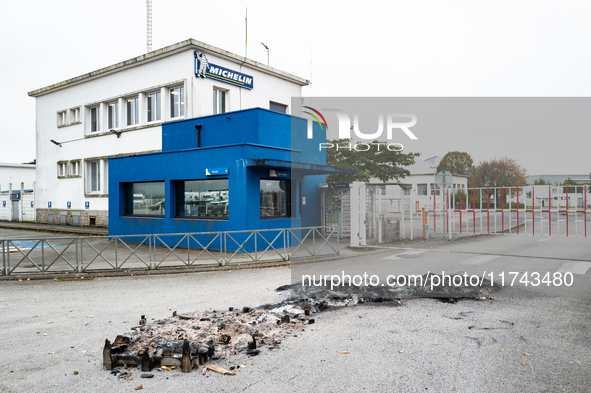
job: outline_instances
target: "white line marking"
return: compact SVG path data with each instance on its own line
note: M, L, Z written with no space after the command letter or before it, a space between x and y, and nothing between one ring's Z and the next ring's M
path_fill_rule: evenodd
M569 272L573 274L579 274L584 275L591 266L591 262L565 262L560 268L557 272Z
M497 258L499 258L499 256L495 255L478 255L470 258L460 263L461 264L473 265L482 264L493 260Z

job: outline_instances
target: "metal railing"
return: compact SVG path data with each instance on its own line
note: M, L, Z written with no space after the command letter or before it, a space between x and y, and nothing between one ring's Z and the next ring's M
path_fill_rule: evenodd
M490 234L500 234L543 236L588 237L588 222L591 217L591 186L585 185L542 185L538 186L474 188L451 190L447 189L443 195L436 196L425 211L428 215L427 223L432 234L465 234L469 235ZM423 211L417 210L415 215L420 216ZM422 231L422 224L417 227Z
M66 237L54 237L42 239L25 238L13 239L0 239L0 251L2 255L1 275L9 275L17 273L51 273L62 272L85 273L106 270L145 269L151 270L195 266L220 266L245 263L260 262L287 261L298 258L306 258L340 254L337 227L333 226L318 227L290 228L241 231L186 233L143 235Z

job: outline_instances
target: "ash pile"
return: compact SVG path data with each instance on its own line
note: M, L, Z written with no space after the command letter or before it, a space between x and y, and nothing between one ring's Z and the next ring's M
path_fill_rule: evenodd
M141 366L142 371L149 371L157 367L180 367L183 372L189 372L210 360L222 359L241 353L251 356L257 356L263 348L276 349L284 339L293 336L307 325L315 323L314 314L332 308L355 306L364 303L387 303L394 306L402 306L402 299L417 297L436 297L453 303L462 299L494 299L489 295L497 289L486 282L477 287L466 285L445 285L440 276L426 273L415 286L305 286L300 283L278 287L276 291L288 294L288 298L280 303L253 308L245 307L240 310L231 307L227 310L182 314L176 312L169 318L148 323L143 315L138 325L129 332L117 336L112 344L107 338L103 352L103 364L105 371L120 366ZM462 276L462 273L456 273L453 277Z

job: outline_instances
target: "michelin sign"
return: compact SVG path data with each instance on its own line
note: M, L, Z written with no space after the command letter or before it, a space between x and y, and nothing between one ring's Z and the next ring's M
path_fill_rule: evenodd
M253 77L209 62L205 54L194 51L195 59L195 77L210 78L241 87L249 89L253 89Z

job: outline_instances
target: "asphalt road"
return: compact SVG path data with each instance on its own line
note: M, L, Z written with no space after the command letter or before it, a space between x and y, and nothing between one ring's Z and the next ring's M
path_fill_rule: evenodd
M196 369L188 375L177 370L155 371L153 379L141 379L139 368L132 371L132 380L119 379L102 369L102 348L106 338L112 340L138 323L140 315L158 319L180 312L250 306L276 302L283 298L274 289L289 282L297 270L274 268L138 277L97 278L82 282L32 281L0 282L0 345L4 366L0 370L0 392L80 392L84 391L129 392L141 385L144 391L162 392L213 391L237 392L292 391L340 392L344 391L455 392L590 392L591 385L591 243L589 239L492 236L459 241L434 243L414 242L357 254L337 261L318 262L315 268L332 270L346 267L361 271L397 274L422 274L441 270L474 274L511 272L572 273L573 285L540 285L533 287L520 282L508 283L494 294L495 299L479 301L466 300L451 304L432 299L407 299L400 308L383 303L335 309L315 315L316 323L284 340L279 350L265 350L258 356L250 358L240 355L212 363L222 367L243 364L234 377L209 373L204 376Z

